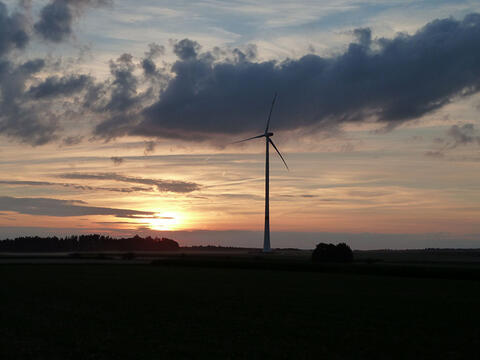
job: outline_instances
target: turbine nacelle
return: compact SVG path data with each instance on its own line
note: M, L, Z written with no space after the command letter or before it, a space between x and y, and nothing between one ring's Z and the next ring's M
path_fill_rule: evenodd
M277 94L275 93L270 109L265 130L263 134L262 134L245 139L239 141L233 142L234 143L232 144L239 143L251 140L265 137L268 145L272 145L283 162L287 170L289 169L287 163L274 143L273 140L269 139L275 134L273 132L269 131L270 121Z

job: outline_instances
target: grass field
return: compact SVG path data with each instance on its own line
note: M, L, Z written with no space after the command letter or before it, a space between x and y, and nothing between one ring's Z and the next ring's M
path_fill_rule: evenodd
M340 274L259 270L151 266L142 265L1 265L0 270L0 359L174 359L178 358L261 359L474 359L480 357L480 282L476 281Z

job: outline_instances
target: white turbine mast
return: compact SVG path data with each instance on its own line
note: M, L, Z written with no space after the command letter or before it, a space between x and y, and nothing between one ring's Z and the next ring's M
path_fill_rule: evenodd
M263 134L242 140L235 142L236 143L242 142L254 139L265 137L266 145L265 187L265 218L264 235L263 252L271 252L270 238L269 203L269 145L272 145L280 157L288 171L289 170L287 163L274 143L271 138L274 134L273 132L269 132L270 121L274 105L277 97L277 93L275 93L271 106L266 125L265 131Z

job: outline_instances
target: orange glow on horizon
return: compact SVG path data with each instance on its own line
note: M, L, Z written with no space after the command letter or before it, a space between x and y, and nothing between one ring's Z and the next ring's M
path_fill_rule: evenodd
M153 230L162 230L169 231L178 230L185 225L185 215L175 212L163 212L161 213L157 213L154 218L148 218L142 219L142 223L147 223L149 228Z

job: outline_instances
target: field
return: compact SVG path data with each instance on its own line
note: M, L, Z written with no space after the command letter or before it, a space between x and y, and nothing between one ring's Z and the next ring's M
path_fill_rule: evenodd
M451 359L480 358L480 282L475 281L292 271L203 267L99 264L79 265L0 265L0 291L0 359L175 359L179 358L258 359Z

